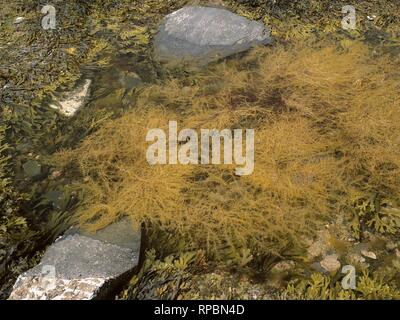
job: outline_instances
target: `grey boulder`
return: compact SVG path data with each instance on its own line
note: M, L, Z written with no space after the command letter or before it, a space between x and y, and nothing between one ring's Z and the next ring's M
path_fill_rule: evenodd
M193 6L186 6L166 16L161 24L158 32L154 40L154 48L156 57L163 61L180 61L184 60L205 63L240 52L245 51L255 46L268 44L272 42L269 29L263 23L251 20L233 13L225 9L220 8Z
M59 239L48 248L38 265L19 276L8 300L80 300L107 299L111 298L117 289L132 276L132 273L138 265L141 245L141 233L132 229L126 221L121 221L100 231L95 235L72 232Z

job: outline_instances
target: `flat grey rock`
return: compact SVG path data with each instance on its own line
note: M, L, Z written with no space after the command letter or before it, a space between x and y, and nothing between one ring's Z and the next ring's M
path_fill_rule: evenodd
M209 7L191 6L186 6L166 16L159 29L154 41L155 54L161 60L169 61L178 60L193 60L201 63L205 63L240 52L247 50L255 46L268 44L272 41L269 30L263 23L251 20L233 13L225 9Z
M54 266L57 276L67 279L98 278L113 278L130 270L138 261L138 257L133 250L104 242L84 236L76 234L60 239L50 246L42 258L40 264L26 272L27 276L40 274L44 265Z
M71 92L64 92L63 95L66 95L65 99L58 101L53 102L55 103L50 104L50 107L57 110L62 114L68 117L72 117L85 103L89 94L89 90L92 82L90 79L85 79L85 81Z
M48 248L39 264L21 275L18 279L9 298L11 300L80 300L99 299L109 297L122 282L127 280L139 262L140 246L140 232L134 231L125 219L104 229L95 236L96 238L76 233L67 235L59 239Z

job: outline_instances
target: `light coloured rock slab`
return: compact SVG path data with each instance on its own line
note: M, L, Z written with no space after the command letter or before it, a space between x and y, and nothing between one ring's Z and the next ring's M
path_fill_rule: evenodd
M40 263L20 276L14 286L9 300L83 300L107 298L126 278L139 263L140 241L129 247L125 247L78 234L73 234L61 238L48 248Z
M62 114L68 117L75 115L78 110L84 105L89 93L89 89L92 81L90 79L86 79L83 84L79 86L73 91L67 94L66 93L66 98L60 101L54 103L50 105L50 107L57 110Z
M9 300L90 300L95 298L98 291L105 283L105 279L101 278L73 279L64 279L48 275L26 276L24 275L19 277Z

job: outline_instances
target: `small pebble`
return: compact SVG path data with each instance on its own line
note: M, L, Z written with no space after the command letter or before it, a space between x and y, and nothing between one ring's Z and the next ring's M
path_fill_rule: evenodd
M57 170L56 170L52 172L51 175L52 178L57 178L61 176L61 172Z
M365 257L375 260L377 259L377 257L375 253L371 251L363 250L361 250L361 254Z
M22 23L25 19L24 17L17 17L14 22L14 24L18 24Z

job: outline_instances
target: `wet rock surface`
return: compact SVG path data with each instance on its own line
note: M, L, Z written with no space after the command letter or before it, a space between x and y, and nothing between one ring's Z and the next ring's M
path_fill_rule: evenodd
M66 95L65 99L55 102L49 106L57 110L62 114L69 117L74 115L84 104L87 99L89 92L90 86L92 81L90 79L86 79L83 84L79 86L73 91L69 93L65 94Z
M103 54L96 54L97 48L101 47L100 38L110 44L114 39L122 53L140 51L134 46L138 43L145 43L153 34L154 28L143 28L143 33L138 32L133 36L126 36L130 30L138 30L149 21L156 23L160 17L180 7L177 3L166 9L166 2L158 4L146 1L134 4L130 1L119 1L118 6L111 3L107 6L99 1L89 3L72 0L67 3L61 3L57 10L60 31L49 33L39 30L41 16L35 16L20 9L8 8L13 3L7 5L2 9L11 12L8 19L3 19L1 31L3 40L0 44L0 49L4 49L4 62L1 67L0 85L3 101L9 108L21 103L25 111L36 115L24 121L12 117L8 127L19 132L30 132L31 123L37 122L38 132L41 136L47 127L51 137L56 137L51 123L39 108L41 101L34 103L35 112L25 106L26 101L30 105L34 97L44 94L56 94L52 91L67 84L70 89L75 78L81 78L80 67L91 63L102 58ZM249 3L248 11L241 8L237 12L253 19L259 19L263 17L279 17L279 19L264 20L275 27L274 36L281 40L286 33L289 39L299 40L304 34L309 22L318 30L336 30L336 28L325 28L324 24L327 20L330 26L338 23L340 19L321 19L321 15L315 14L315 10L320 10L320 6L313 6L305 10L303 2L266 2L253 10L255 4L263 1L236 1L242 3ZM329 237L316 241L310 250L309 261L316 261L316 272L327 273L319 264L327 254L337 253L339 261L343 266L349 264L362 267L359 271L369 268L370 272L375 273L377 267L387 268L400 260L399 242L394 237L388 245L385 252L373 245L368 249L367 257L361 254L361 248L356 247L357 241L372 242L364 237L369 231L365 231L361 241L356 235L343 237L333 233L335 238L348 243L342 248L332 245ZM16 227L8 228L4 238L0 237L0 282L13 284L20 273L36 264L41 256L41 252L37 252L34 259L26 258L43 245L40 239L29 237L31 225L24 226L21 222L22 215L15 215ZM55 289L49 282L50 278L39 275L23 279L21 275L20 280L30 282L30 285L39 289L31 292L26 287L21 287L20 296L26 300L29 295L35 299L88 299L94 297L93 292L105 285L104 278L55 279L56 283ZM113 109L132 102L130 93L136 85L136 77L130 73L121 75L114 72L116 81L102 81L108 90L113 83L117 84L111 92L101 92L102 87L95 91L96 77L90 87L90 93L100 94L101 101L97 100L92 111L98 106ZM371 20L382 23L395 25L399 20L391 15L397 11L393 7L380 5L377 10L359 10L366 13L360 20L366 20L372 26ZM30 162L24 157L21 161L23 172L30 182L42 175L45 170L45 164ZM387 43L391 53L397 54L400 48L384 34L380 35L375 30L368 33L366 40L373 45L378 45L381 41ZM62 208L62 192L49 190L43 197L55 208ZM3 214L7 214L5 221L0 221L0 228L7 225L8 221L17 210L18 204L8 205L11 201L6 198ZM97 233L95 237L88 234L79 234L104 242L113 242L107 231ZM100 9L106 13L102 20L96 9L84 10L88 4L93 7L92 3L97 3ZM286 16L286 12L296 14L296 18L305 16L304 25ZM284 274L289 266L284 261L273 268ZM32 216L40 216L33 205L38 202L36 198L31 197ZM147 6L157 18L147 16L148 12L144 13L140 5ZM37 4L27 0L23 3L23 7L37 8ZM127 242L122 240L117 245L126 248L133 245L128 238ZM377 17L391 17L388 19L370 19L366 15L378 12ZM263 287L250 296L255 299L263 295ZM55 170L51 177L52 181L58 179L61 171ZM1 297L7 298L9 293L8 284L6 291L0 292ZM217 285L225 293L232 289L227 286ZM28 235L24 240L17 239L17 234ZM66 70L71 71L71 81L66 78ZM203 287L209 288L214 281L207 281ZM228 276L224 275L219 282L225 284ZM84 111L91 115L90 106L85 106ZM233 279L233 286L243 282ZM122 230L118 229L111 236L118 235ZM130 10L123 10L123 2L127 2L126 7ZM31 145L31 137L23 145ZM50 271L46 268L42 271L48 276ZM110 18L113 24L103 23ZM93 17L86 16L89 12L94 12ZM153 73L158 76L160 70L156 69ZM326 9L326 14L331 16L332 12ZM69 100L65 96L58 101ZM15 18L17 13L25 16ZM84 60L86 56L97 57ZM38 290L43 286L48 291ZM24 261L31 260L28 266ZM290 26L296 26L293 32ZM43 216L48 216L48 212L44 212ZM90 24L90 35L87 29ZM335 10L341 6L333 6ZM146 79L141 72L140 77ZM21 112L13 112L19 116ZM93 52L87 52L93 47ZM62 121L72 121L67 118ZM11 188L6 188L8 194ZM52 239L44 244L50 244ZM141 53L138 57L143 60ZM19 139L20 135L13 135ZM92 23L86 24L89 19ZM122 18L120 22L116 17ZM328 3L331 8L333 3ZM322 23L317 23L316 18ZM146 20L140 20L146 16ZM40 117L38 121L38 110Z
M246 18L235 14L225 9L206 7L188 6L174 12L165 17L154 42L156 56L162 60L193 60L204 63L247 50L254 46L268 44L271 42L270 32L263 23L250 20Z
M133 230L130 225L126 225L124 220L107 228L93 236L82 235L77 233L64 236L50 246L39 264L21 275L18 279L9 298L11 300L83 300L108 298L114 291L131 273L138 264L139 260L141 233Z

